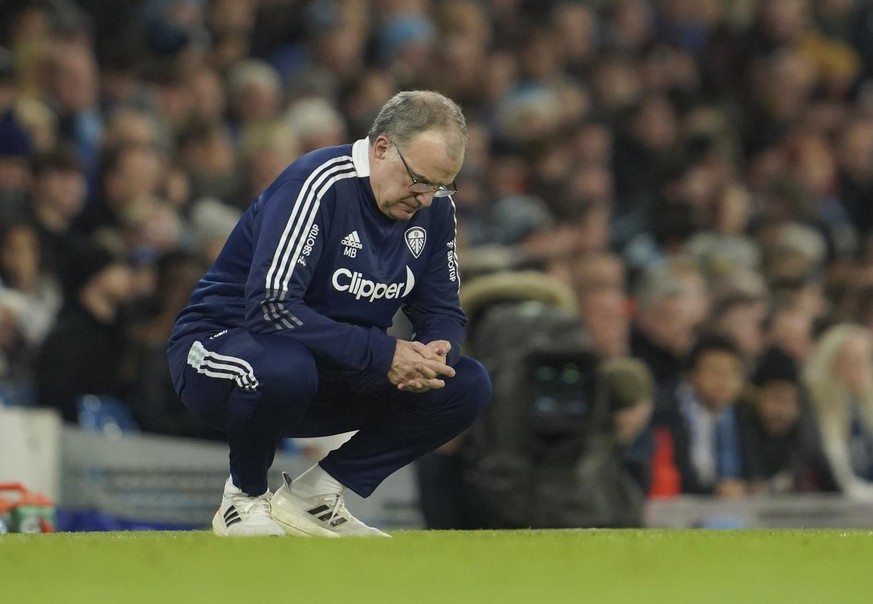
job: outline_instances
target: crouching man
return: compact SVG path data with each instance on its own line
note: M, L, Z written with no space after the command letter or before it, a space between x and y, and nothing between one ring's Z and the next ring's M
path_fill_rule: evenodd
M458 353L467 320L458 301L459 280L455 236L454 182L464 160L467 125L458 105L435 92L413 91L398 93L383 106L366 138L352 144L316 150L293 162L248 208L178 319L168 345L171 372L178 395L193 414L228 433L230 474L212 526L217 535L386 536L354 518L343 505L345 488L365 498L390 474L454 437L471 424L491 398L491 381L482 364ZM282 438L321 436L354 430L357 435L294 480L288 477L274 495L268 490L267 473ZM401 307L415 328L411 341L393 338L385 332Z

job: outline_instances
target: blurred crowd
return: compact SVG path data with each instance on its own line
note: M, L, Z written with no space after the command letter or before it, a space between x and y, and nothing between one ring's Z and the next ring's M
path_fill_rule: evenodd
M873 22L873 3L863 0L10 0L0 3L0 374L5 402L32 402L57 408L68 422L79 421L78 396L97 393L123 401L144 431L211 438L217 435L194 422L176 400L166 371L165 342L176 314L243 210L291 161L314 148L362 139L380 106L400 88L435 88L461 103L468 118L469 148L458 182L459 253L466 284L495 271L535 270L569 289L595 354L603 361L631 356L642 361L651 375L653 408L632 417L631 439L645 437L646 492L700 492L728 496L764 491L839 490L873 500Z

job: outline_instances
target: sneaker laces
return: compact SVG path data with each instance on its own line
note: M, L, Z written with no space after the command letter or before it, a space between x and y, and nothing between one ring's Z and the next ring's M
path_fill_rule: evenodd
M271 495L269 491L259 496L253 497L244 495L240 497L235 498L234 505L239 508L240 514L263 514L269 516L270 512L270 501Z
M331 496L335 498L331 512L331 515L327 522L332 525L333 520L337 517L341 517L350 520L350 515L345 507L343 498L341 494L336 494Z

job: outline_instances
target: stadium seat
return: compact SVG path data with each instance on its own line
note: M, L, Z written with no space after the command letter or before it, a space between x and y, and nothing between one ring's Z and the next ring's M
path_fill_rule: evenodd
M126 403L114 397L93 395L82 395L77 402L79 425L82 429L100 432L109 437L118 437L126 433L137 433L141 431Z
M5 380L0 382L0 405L23 407L31 407L35 406L35 398L33 386L29 381L9 381Z

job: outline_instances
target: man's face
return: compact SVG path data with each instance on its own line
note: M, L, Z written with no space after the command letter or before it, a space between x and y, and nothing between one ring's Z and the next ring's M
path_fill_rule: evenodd
M166 167L162 158L156 151L147 147L137 147L121 151L125 154L120 160L116 170L106 176L106 181L107 194L110 198L110 202L117 207L123 207L134 198L156 195L161 188L166 177Z
M591 337L593 346L598 353L604 357L619 356L627 353L629 339L630 319L627 309L627 298L619 288L604 288L599 290L588 293L580 297L580 313Z
M47 172L35 183L37 192L46 203L55 211L70 219L76 217L82 209L85 200L87 183L84 175L76 170L53 170Z
M433 192L416 194L408 188L413 182L413 176L420 182L451 187L463 163L463 152L456 158L450 157L446 132L430 130L418 134L399 148L400 156L394 142L384 136L377 137L370 150L371 184L380 211L390 218L397 220L408 220L419 210L430 206L434 198Z
M658 300L652 307L645 310L640 317L640 326L654 342L678 355L684 355L692 344L695 324L695 319L689 309L692 303L688 295L684 294Z
M767 305L763 302L755 302L753 303L737 305L718 320L718 326L723 333L730 334L740 347L743 353L753 357L760 353L764 345L762 325L767 312Z

